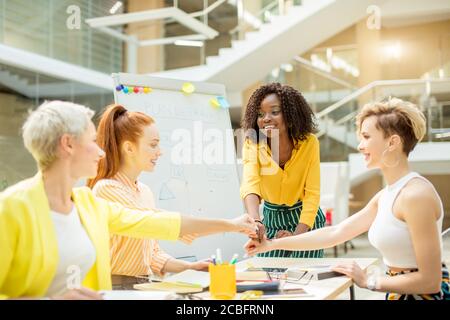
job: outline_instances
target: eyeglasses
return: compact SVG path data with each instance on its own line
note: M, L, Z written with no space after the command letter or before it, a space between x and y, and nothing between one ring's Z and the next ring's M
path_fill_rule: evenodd
M303 274L298 277L286 277L286 282L291 283L304 285L308 285L314 277L314 274L308 272L304 272Z

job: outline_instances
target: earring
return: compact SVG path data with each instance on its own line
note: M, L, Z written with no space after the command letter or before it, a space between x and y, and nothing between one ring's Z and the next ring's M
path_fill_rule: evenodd
M385 149L382 154L381 159L382 164L389 168L391 168L395 167L399 164L400 160L398 157L396 162L394 163L396 164L391 165L387 164L384 160L384 158L388 149Z

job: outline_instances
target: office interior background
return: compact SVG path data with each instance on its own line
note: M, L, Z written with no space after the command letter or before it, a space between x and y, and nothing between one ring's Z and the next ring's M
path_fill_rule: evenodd
M222 83L226 86L233 129L238 128L248 99L253 91L263 83L276 81L288 84L301 91L316 113L321 147L321 163L339 164L347 170L347 192L339 193L332 190L322 198L331 207L341 207L345 216L358 211L385 184L378 171L366 171L362 157L358 153L354 122L357 111L366 102L394 96L419 104L427 116L427 135L411 156L413 168L432 182L443 200L445 213L444 229L450 227L450 93L450 2L446 0L395 0L377 1L355 0L186 0L0 0L0 191L36 172L35 162L23 146L20 130L26 115L45 100L61 99L86 105L98 112L114 100L111 72L128 72L190 80ZM117 18L124 13L144 14L145 19L134 22ZM332 181L324 168L322 181Z

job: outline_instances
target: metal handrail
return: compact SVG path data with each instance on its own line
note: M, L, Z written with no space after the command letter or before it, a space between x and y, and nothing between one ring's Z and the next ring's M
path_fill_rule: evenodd
M295 56L293 60L298 63L302 65L309 70L325 78L345 87L356 91L357 87L346 81L339 78L328 72L322 70L313 65L310 61L302 57L297 55L298 56Z
M444 82L450 82L450 78L445 78L441 79L416 79L394 80L378 80L371 83L353 92L339 101L335 103L321 111L316 114L317 119L323 118L332 112L338 109L347 103L351 101L376 87L385 86L399 85L418 84L437 83Z
M271 10L278 5L278 0L275 0L273 1L258 11L255 15L251 14L251 15L257 19L265 12L269 10ZM236 34L236 33L241 31L244 28L245 24L244 22L240 21L239 21L238 25L229 31L229 34L232 35ZM249 14L251 13L246 12Z
M351 120L356 117L356 116L358 112L359 111L356 111L352 112L340 119L335 122L336 125L339 125L347 122Z

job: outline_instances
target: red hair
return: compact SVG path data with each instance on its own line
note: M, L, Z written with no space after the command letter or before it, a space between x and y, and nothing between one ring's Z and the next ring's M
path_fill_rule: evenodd
M91 189L99 180L112 177L118 172L121 161L120 147L123 142L128 141L137 144L139 138L143 135L143 131L145 127L154 123L154 120L149 116L141 112L129 112L124 106L116 104L108 105L100 119L97 131L97 144L105 151L105 157L100 160L99 163L96 177L88 180L87 184Z

